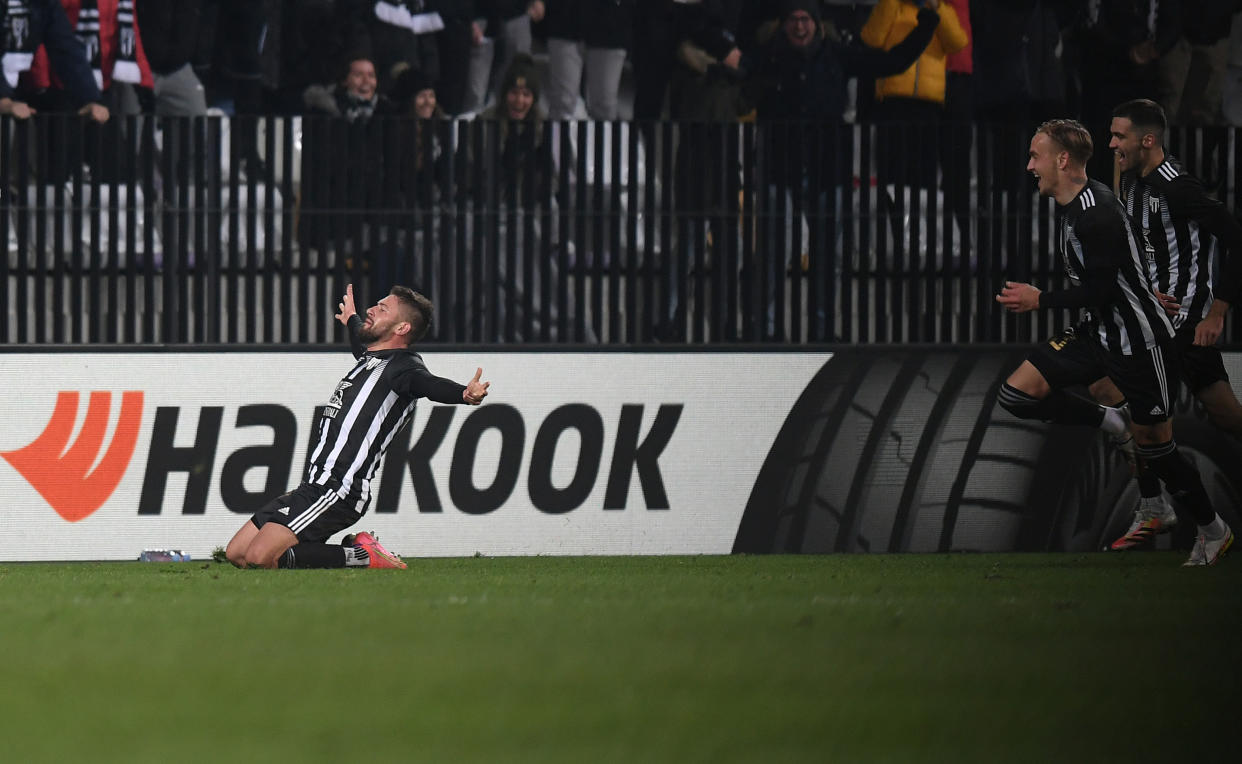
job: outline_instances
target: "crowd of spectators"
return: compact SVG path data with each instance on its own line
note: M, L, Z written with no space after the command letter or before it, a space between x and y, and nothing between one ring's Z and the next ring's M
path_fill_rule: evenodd
M102 123L110 112L202 115L210 105L241 114L337 113L345 117L409 112L419 93L408 86L413 80L434 91L441 114L475 115L498 100L496 89L515 56L539 51L542 98L538 106L549 118L734 120L759 115L793 69L771 69L774 36L819 62L809 65L822 87L804 87L793 97L812 100L800 116L786 103L781 116L823 119L1032 121L1068 113L1094 125L1114 103L1136 96L1156 97L1177 124L1219 124L1232 21L1242 2L1229 0L676 0L8 0L5 13L6 41L0 111L22 117L34 111L82 109ZM890 75L856 62L858 48L891 50L916 28L919 9L937 12L942 22L918 65ZM373 87L356 89L360 67L372 70ZM856 104L843 89L850 78L858 78ZM803 19L801 30L785 25L793 12Z
M1027 132L1049 117L1079 117L1105 146L1111 107L1138 96L1163 102L1174 125L1221 125L1228 112L1232 28L1242 0L1 0L4 45L0 113L24 120L39 112L80 113L92 131L119 131L111 115L307 115L301 174L301 243L365 251L378 272L416 246L413 235L391 233L409 222L396 211L430 212L441 200L549 210L575 149L553 137L548 120L636 120L649 148L674 169L670 193L678 209L695 211L678 219L675 240L685 262L735 239L740 172L718 124L756 122L764 171L754 190L767 214L757 235L810 255L842 251L839 221L852 179L853 135L834 126L856 122L877 123L874 171L882 187L942 190L967 257L970 167L954 159L968 154L975 131L959 129L965 123L1020 125ZM42 136L47 173L64 176L77 162L103 167L113 155L77 157L61 149L54 129ZM233 124L243 170L264 172L254 121ZM664 323L680 326L685 272L669 266ZM566 245L533 217L532 230L507 228L513 241L540 239L548 251ZM884 196L896 239L909 212L900 192ZM687 124L676 142L651 141L663 119ZM449 118L468 118L494 138L450 131ZM803 243L790 245L800 217L816 219ZM1092 176L1108 177L1109 152L1097 150ZM767 284L780 281L787 261L772 257ZM1005 155L993 160L1020 174L1023 161ZM78 144L88 150L108 142L89 139Z

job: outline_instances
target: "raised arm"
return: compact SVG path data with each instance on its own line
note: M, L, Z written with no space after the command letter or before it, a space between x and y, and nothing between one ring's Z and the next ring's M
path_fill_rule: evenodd
M347 328L352 353L355 358L361 357L365 351L358 334L362 324L361 318L357 316L355 306L352 284L347 284L346 292L338 306L338 311L334 317Z
M927 8L921 8L918 12L918 25L899 43L887 51L881 47L888 28L874 32L869 37L880 41L872 44L867 35L863 34L863 44L842 45L843 67L848 74L855 76L886 77L902 73L918 60L935 34L941 19L936 12ZM878 5L872 18L881 10Z

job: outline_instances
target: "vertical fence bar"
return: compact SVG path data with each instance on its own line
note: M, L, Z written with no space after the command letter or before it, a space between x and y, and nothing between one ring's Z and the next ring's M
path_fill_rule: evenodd
M182 219L187 227L188 264L195 276L195 295L194 336L198 342L220 342L222 314L220 298L220 263L212 251L210 224L209 178L205 168L210 157L204 117L183 116L178 118L186 135L186 142L191 148L190 155L178 156L175 170L184 180L188 208Z
M455 319L449 339L455 341L461 341L467 338L467 320L477 313L479 293L473 292L475 311L467 313L468 265L472 261L473 253L470 249L467 231L470 201L458 194L455 204L456 215L453 221L453 237L445 248L446 256L452 255L451 265L454 275L453 284ZM469 184L470 169L460 166L455 158L450 164L451 189L457 189L458 183ZM453 124L455 139L452 145L468 148L470 137L466 123L458 121Z
M643 122L639 128L646 143L645 161L643 177L643 251L641 273L643 315L638 336L639 341L651 342L656 325L662 320L662 311L658 302L659 291L657 286L660 270L659 265L664 256L661 246L663 239L657 236L657 224L662 228L664 224L660 200L661 188L657 181L664 151L661 142L662 133L656 133L657 122Z
M910 322L909 340L915 342L929 342L935 340L936 320L936 287L943 275L946 251L938 246L941 217L949 208L948 195L948 183L944 184L944 205L940 203L941 196L937 170L951 177L952 170L940 162L941 146L947 132L944 128L945 122L939 122L934 126L933 143L928 147L927 158L930 168L925 171L926 189L928 203L922 220L920 241L926 244L914 247L919 267L911 291L916 307ZM951 224L944 220L944 227L951 230Z
M49 161L45 148L47 130L52 129L49 122L58 119L53 116L39 120L34 138L37 143L37 163L34 176L35 201L33 215L35 244L31 256L31 269L34 276L33 285L33 333L28 341L39 342L48 342L47 309L47 294L48 282L46 265L48 244L48 220L57 214L54 208L49 215L48 189Z
M740 237L746 224L746 216L749 203L745 198L745 188L742 177L743 169L740 163L744 146L753 138L753 123L730 127L725 150L726 156L730 157L731 165L728 215L726 219L730 234L726 237L721 254L716 260L718 293L715 302L717 314L713 323L716 341L730 342L736 340L737 336Z
M737 297L729 306L729 325L732 329L728 339L754 340L754 318L756 307L756 296L754 292L754 276L755 244L758 233L757 217L761 209L757 187L759 175L757 144L766 138L769 126L752 124L743 125L742 154L742 174L741 235L738 261L730 265L738 274L737 290L731 290L731 297ZM739 317L741 321L740 334L737 330Z
M607 164L608 168L606 213L603 217L604 229L600 236L608 255L606 262L606 272L608 281L607 296L607 315L600 317L604 327L598 341L611 343L622 342L624 314L622 300L622 265L623 259L621 229L621 187L625 177L622 167L622 137L621 122L613 121L597 122L597 128L607 139Z
M24 152L15 151L13 139L13 118L0 116L0 242L3 242L4 251L0 261L0 344L9 343L12 324L10 317L10 308L17 312L22 310L22 303L17 301L16 289L11 290L11 281L24 278L18 270L10 268L10 257L16 256L13 246L12 214L16 206L16 195L25 189L14 182L15 171L12 162Z
M163 253L161 287L162 312L160 316L161 341L171 344L182 341L182 336L178 333L179 317L182 305L180 300L179 285L182 261L180 255L181 246L180 233L176 216L183 203L181 196L183 190L174 175L169 172L171 154L179 148L180 127L175 119L169 118L162 122L163 131L164 151L152 161L152 174L157 172L165 190L160 209L160 228L162 235Z
M80 170L84 141L83 131L80 125L59 114L57 120L61 126L71 128L67 143L71 146L68 165L62 168L64 175L58 172L53 175L54 186L53 191L54 214L50 217L53 227L51 248L44 251L43 256L50 266L52 291L51 303L43 309L51 313L51 332L44 341L58 343L67 342L65 326L66 284L67 279L65 229L66 217L69 213L69 205L73 202L68 198L66 187L75 170ZM60 158L51 158L51 162L59 162ZM50 146L48 150L50 155L53 150Z
M277 293L278 260L276 246L277 236L275 225L277 204L276 195L276 132L275 117L263 116L260 121L263 126L263 165L269 172L261 176L257 168L249 174L253 196L248 197L249 205L252 209L257 207L258 191L262 192L263 203L262 207L263 263L263 301L265 336L267 342L279 342L284 335L284 327L279 320ZM248 246L258 248L252 238ZM261 180L262 188L256 188Z
M623 161L623 142L628 134L622 122L616 120L606 123L608 128L611 176L609 185L608 248L610 257L608 300L610 309L607 342L617 343L626 341L625 323L627 314L625 309L623 294L629 295L628 285L624 283L630 260L628 249L623 250L623 227L625 220L622 193L623 184L633 176L625 172Z
M806 312L804 289L806 281L803 265L803 256L808 253L808 243L804 234L804 227L811 213L808 204L807 189L803 182L803 174L806 170L805 164L815 151L807 145L808 137L801 123L789 123L790 143L797 146L800 161L796 167L790 167L785 178L786 189L790 196L789 241L778 264L775 277L787 283L789 296L787 333L778 336L785 341L796 343L803 341L803 317Z
M574 175L575 191L574 228L573 235L576 248L572 266L573 276L570 303L573 307L571 312L572 332L572 341L578 343L586 342L588 338L588 327L587 279L588 275L587 262L593 254L588 251L589 229L589 177L587 169L587 159L589 150L588 137L588 121L576 121L576 143L574 157Z
M477 307L465 316L468 329L465 339L469 341L481 341L486 332L485 328L491 315L496 309L495 298L484 288L482 274L486 251L484 228L486 221L483 215L487 194L484 155L484 125L480 122L461 123L462 129L466 131L465 143L469 145L472 162L463 168L463 173L469 176L470 195L466 215L463 215L463 224L468 224L470 241L463 260L463 267L468 259L470 266L468 274L469 281L467 292L472 296Z
M279 121L281 129L281 147L279 176L281 200L280 213L280 243L281 263L280 318L283 341L292 343L298 341L294 329L304 322L295 319L293 308L295 279L294 262L298 260L298 273L305 272L305 253L295 250L294 229L297 224L296 209L297 199L293 196L295 125L300 124L296 117L286 116Z
M82 343L82 325L86 307L83 281L87 271L87 261L82 239L84 202L86 182L83 172L84 163L76 163L69 168L68 181L70 186L66 196L68 229L65 233L69 240L62 240L56 248L57 260L67 260L62 275L70 299L67 312L62 301L57 301L54 314L68 324L62 324L56 332L56 342ZM83 132L84 151L89 151L97 161L99 155L94 153L99 135L97 130ZM90 175L91 179L98 174L98 166Z
M591 200L587 218L589 222L591 248L590 257L586 264L589 266L588 279L591 285L589 316L592 330L590 338L597 342L603 338L604 314L603 286L608 259L615 254L605 249L604 227L606 219L605 192L607 173L605 162L605 123L597 121L582 122L589 126L592 135L591 152L594 173L591 179Z
M509 324L510 329L520 333L521 340L530 342L534 337L534 261L542 254L535 251L533 233L531 229L536 205L540 203L542 194L537 190L544 180L541 176L545 169L541 164L541 147L534 144L533 149L521 159L522 169L518 178L509 178L509 184L513 192L509 199L510 223L507 229L509 244L506 254L512 267L507 271L511 278L521 286L520 295L513 295ZM539 141L540 137L536 135L531 143ZM520 314L521 322L515 320ZM512 141L518 137L510 135Z
M223 310L227 267L221 256L220 239L221 224L220 151L219 119L202 116L186 117L192 127L197 154L192 161L185 161L186 172L194 177L194 209L191 216L195 231L195 248L199 265L206 273L205 289L207 304L202 316L206 324L204 338L207 342L218 343L228 335L229 324L235 324L238 317Z
M31 342L32 338L28 310L31 303L30 282L32 263L30 243L30 223L33 213L30 203L30 148L36 123L32 120L24 120L16 125L14 131L14 144L20 148L17 154L15 206L17 210L16 225L18 255L16 264L19 279L15 287L17 342Z
M856 127L859 133L860 159L859 175L860 183L860 213L862 217L861 234L858 251L858 265L853 274L854 310L846 313L847 319L851 321L849 331L844 333L846 341L854 343L872 341L870 314L871 306L870 291L880 245L879 240L883 238L883 205L879 203L880 188L871 182L875 176L874 156L875 132L879 128L869 125Z

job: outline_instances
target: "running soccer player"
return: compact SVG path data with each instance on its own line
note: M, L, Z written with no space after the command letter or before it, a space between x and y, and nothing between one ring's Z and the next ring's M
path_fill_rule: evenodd
M481 382L481 367L466 386L431 374L411 345L425 335L433 321L433 304L425 297L403 286L396 286L361 318L356 314L351 284L340 302L336 318L348 328L356 364L337 385L317 423L305 479L298 488L269 502L240 527L225 549L228 560L238 567L287 568L338 568L350 566L405 568L405 563L382 547L371 533L362 532L343 545L325 543L330 536L356 523L368 508L372 478L392 437L412 420L417 399L424 397L440 403L479 405L487 395L490 382Z
M1002 385L997 402L1016 417L1098 427L1109 412L1095 403L1067 394L1066 388L1108 377L1128 400L1137 453L1199 524L1199 538L1186 565L1213 565L1232 543L1232 532L1213 509L1195 465L1177 450L1169 417L1171 396L1168 382L1177 379L1177 357L1173 349L1174 329L1151 285L1121 205L1108 187L1087 177L1085 167L1094 149L1089 131L1076 120L1052 120L1041 125L1031 140L1027 170L1035 176L1040 194L1056 200L1057 250L1071 286L1064 290L1044 292L1030 284L1007 282L996 300L1008 310L1021 313L1043 308L1085 308L1080 324L1035 349Z
M1216 343L1223 329L1223 318L1242 290L1238 269L1242 251L1242 228L1221 202L1208 196L1201 182L1163 149L1167 122L1163 108L1153 101L1139 98L1115 107L1110 127L1110 144L1118 163L1123 204L1146 262L1149 279L1171 314L1182 377L1191 393L1202 403L1212 424L1223 431L1242 437L1242 407L1234 393ZM1109 546L1115 550L1129 549L1173 528L1177 514L1164 498L1157 478L1141 466L1137 473L1141 499L1128 531ZM1110 384L1092 387L1093 395L1107 404L1121 403L1121 395ZM1211 261L1213 236L1218 246L1223 278L1214 284Z

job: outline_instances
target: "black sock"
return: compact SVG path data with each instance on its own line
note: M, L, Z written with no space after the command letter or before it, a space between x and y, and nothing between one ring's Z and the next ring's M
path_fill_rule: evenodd
M1174 440L1163 443L1151 445L1139 445L1137 450L1140 458L1147 463L1152 473L1165 483L1180 509L1186 509L1200 526L1210 525L1216 516L1198 471L1194 464L1179 451Z
M1139 486L1140 494L1143 498L1154 498L1160 495L1162 491L1159 477L1153 472L1145 460L1139 458L1136 477Z
M346 557L345 548L338 545L312 542L301 542L292 547L284 553L278 562L278 568L317 569L315 568L342 568L346 566Z
M1099 429L1104 417L1104 409L1097 403L1059 391L1054 391L1042 401L1041 406L1046 420L1062 424L1081 425Z

